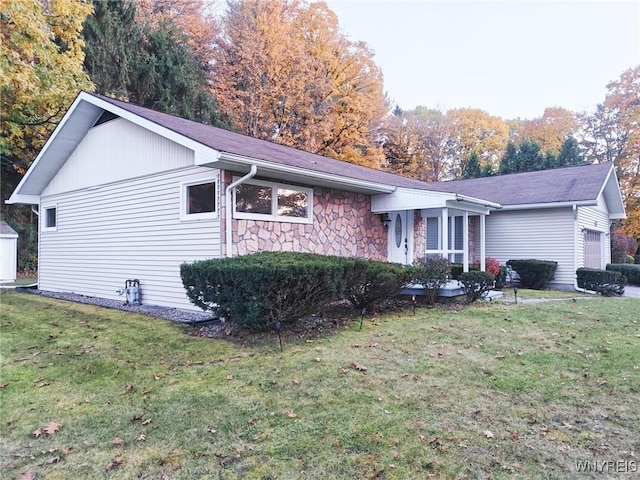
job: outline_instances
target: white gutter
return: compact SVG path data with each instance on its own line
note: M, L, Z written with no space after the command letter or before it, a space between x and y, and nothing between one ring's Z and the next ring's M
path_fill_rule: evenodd
M232 198L231 193L234 188L255 176L257 172L257 165L253 164L252 165L249 173L228 185L225 190L225 224L226 246L226 257L228 258L232 257L232 214L233 210L231 202L232 202Z
M583 200L585 201L571 202L557 202L543 203L525 204L521 204L503 205L502 210L528 210L550 208L556 208L569 207L573 208L579 206L597 206L597 200Z
M460 194L455 194L456 201L469 203L486 207L498 209L502 209L504 207L500 204L496 203L464 195Z
M255 166L259 167L263 170L267 170L289 174L297 175L341 184L347 186L362 188L375 191L379 193L393 193L398 187L389 185L332 174L288 165L276 164L272 162L227 152L220 152L217 158L218 161L224 162L224 161L246 165ZM199 165L198 160L195 165Z

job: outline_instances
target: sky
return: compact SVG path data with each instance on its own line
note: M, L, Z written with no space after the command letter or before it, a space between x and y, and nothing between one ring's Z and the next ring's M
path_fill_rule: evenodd
M374 60L383 72L386 94L396 104L406 111L420 105L445 111L452 108L479 108L504 119L529 119L541 117L546 107L562 107L575 112L591 111L606 97L606 85L627 70L640 64L640 1L535 1L513 0L488 1L430 0L397 1L387 0L327 0L327 5L337 16L343 31L353 40L366 42L375 53Z

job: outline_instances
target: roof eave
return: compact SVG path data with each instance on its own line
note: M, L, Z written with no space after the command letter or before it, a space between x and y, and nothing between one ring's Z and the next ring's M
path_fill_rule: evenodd
M516 204L505 204L501 207L503 211L526 210L531 210L555 208L566 208L576 206L593 206L597 205L597 200L581 200L579 201L551 202L545 203Z
M220 152L214 157L196 156L195 161L196 166L205 166L240 172L244 173L252 165L258 166L258 176L271 177L287 181L300 182L314 186L342 189L359 193L370 194L386 194L394 192L397 187L328 173L315 171L293 166L278 164L269 161L227 152Z

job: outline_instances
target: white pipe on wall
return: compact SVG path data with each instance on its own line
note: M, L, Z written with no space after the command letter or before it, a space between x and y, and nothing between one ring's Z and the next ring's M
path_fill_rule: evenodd
M249 173L227 186L225 190L225 225L226 247L225 257L229 258L233 256L232 247L232 198L231 193L233 189L248 180L254 177L257 173L257 166L252 163Z

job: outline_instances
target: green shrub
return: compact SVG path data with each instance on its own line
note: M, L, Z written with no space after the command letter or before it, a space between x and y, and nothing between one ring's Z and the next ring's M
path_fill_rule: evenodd
M624 293L624 286L626 279L622 273L612 270L603 270L587 268L580 268L576 271L577 279L577 283L578 287L597 292L604 296L621 295Z
M471 303L479 299L484 294L492 289L494 285L494 277L490 272L476 271L468 271L470 272L465 272L460 275L458 281L463 284L463 289L470 304Z
M520 286L524 288L528 288L540 290L545 289L550 281L554 278L557 267L557 262L553 261L530 259L524 260L510 260L506 263L520 275Z
M451 263L451 279L455 280L459 280L460 275L464 272L464 268L463 264L459 263ZM469 264L469 271L479 271L480 269L479 263L475 264Z
M495 283L495 288L501 290L499 289L503 289L506 285L507 277L507 267L504 265L500 265L498 275L496 276Z
M626 277L628 284L633 285L640 285L640 265L634 264L628 264L609 264L605 267L607 271L617 271L622 273Z
M341 295L343 268L341 258L289 252L264 252L258 254L228 258L207 260L181 265L182 281L191 302L204 310L209 310L237 324L254 328L264 328L277 321L287 323L316 312L322 304Z
M397 264L363 259L354 257L341 259L343 266L342 280L344 287L344 297L357 309L370 309L377 304L396 295L414 279L415 273L413 268Z
M438 297L441 288L447 283L451 276L451 265L446 258L438 257L440 258L425 258L416 264L415 277L415 281L424 287L424 294L426 303L430 305L434 304Z

